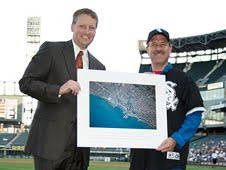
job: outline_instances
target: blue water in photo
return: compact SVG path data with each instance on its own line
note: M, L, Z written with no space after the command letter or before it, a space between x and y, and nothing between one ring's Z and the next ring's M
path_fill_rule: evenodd
M90 95L90 127L109 128L120 128L139 129L153 129L153 127L151 127L147 124L141 121L138 121L138 119L132 117L124 118L123 119L124 114L122 110L118 107L114 107L109 103L105 100L98 96L92 95Z

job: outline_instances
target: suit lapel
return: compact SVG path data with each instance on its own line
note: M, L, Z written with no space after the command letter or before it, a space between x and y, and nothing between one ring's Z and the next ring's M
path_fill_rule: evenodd
M64 56L66 65L71 79L76 80L76 74L75 63L75 59L73 47L72 40L69 41L65 43L65 47L63 51Z
M88 51L89 67L89 69L95 69L96 67L95 62L94 64L94 59L92 58L94 58L90 52Z

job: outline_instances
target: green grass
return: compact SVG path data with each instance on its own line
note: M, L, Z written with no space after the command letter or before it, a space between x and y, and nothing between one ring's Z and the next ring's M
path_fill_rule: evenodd
M0 170L34 170L33 161L30 159L4 159L0 158ZM128 170L128 167L113 167L112 164L128 165L128 163L118 162L114 162L108 163L112 166L103 166L103 165L107 164L106 162L91 162L91 167L90 165L89 170ZM226 169L225 167L216 167L216 168L200 166L187 166L187 170L224 170ZM96 163L100 164L97 166ZM101 165L102 163L102 166L100 166Z
M21 164L23 163L19 164L16 164L12 163L14 164L10 163L0 163L0 169L3 170L33 170L34 169L32 164Z
M33 161L28 159L4 159L0 158L0 170L34 170Z
M219 167L213 168L209 166L187 166L187 169L185 170L225 170L226 168L224 167Z

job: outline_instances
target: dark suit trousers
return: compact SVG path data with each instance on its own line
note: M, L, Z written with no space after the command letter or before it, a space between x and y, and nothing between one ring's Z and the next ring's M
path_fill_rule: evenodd
M35 170L87 170L89 165L89 162L90 148L76 148L76 134L75 136L76 130L75 125L72 125L72 129L73 128L71 136L65 149L61 156L56 160L50 160L39 157L34 155L34 160Z
M88 167L83 164L77 160L74 159L76 154L73 153L71 153L75 155L69 156L71 155L66 156L66 154L62 156L62 157L57 160L49 160L35 156L34 155L34 160L35 170L88 170Z

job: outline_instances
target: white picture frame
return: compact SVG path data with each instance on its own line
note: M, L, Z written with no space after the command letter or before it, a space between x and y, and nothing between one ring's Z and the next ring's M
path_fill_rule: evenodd
M136 148L157 148L167 137L167 123L166 100L165 77L164 75L157 75L145 73L130 73L114 72L95 70L78 69L78 81L81 87L81 90L78 95L77 106L77 143L78 147L91 147ZM126 115L130 110L134 113L132 117L136 119L136 115L141 116L139 115L145 111L139 111L139 107L141 109L147 106L142 106L142 101L136 109L136 100L140 102L141 97L143 101L149 101L150 99L145 99L148 95L141 96L143 93L136 94L136 92L142 92L143 88L149 87L153 89L154 87L154 102L148 103L156 105L154 106L155 113L155 125L151 128L128 128L119 127L118 129L117 123L111 124L110 123L112 119L108 120L106 125L96 125L92 124L93 111L89 109L98 108L90 104L93 93L96 95L103 94L103 98L100 96L97 98L110 100L119 98L115 93L121 90L121 98L123 98L123 93L127 98L122 100L126 100L125 108L118 100L110 103L114 105L125 112L125 117L130 117ZM135 98L132 100L132 104L128 107L128 95ZM105 110L101 108L105 113L101 113L100 115L104 115L103 117L108 118L108 110ZM101 120L102 117L98 117L99 113L98 111L93 119ZM128 92L124 93L124 89L131 90L127 88L135 89L133 92ZM110 89L112 87L113 90L107 90L108 95L105 93L106 89ZM136 121L139 123L144 123L139 120ZM117 127L109 127L109 124L114 126ZM97 90L90 89L97 87ZM119 90L115 88L116 86L120 88ZM106 98L107 95L113 96ZM102 93L101 89L105 89ZM154 109L151 108L150 111Z

